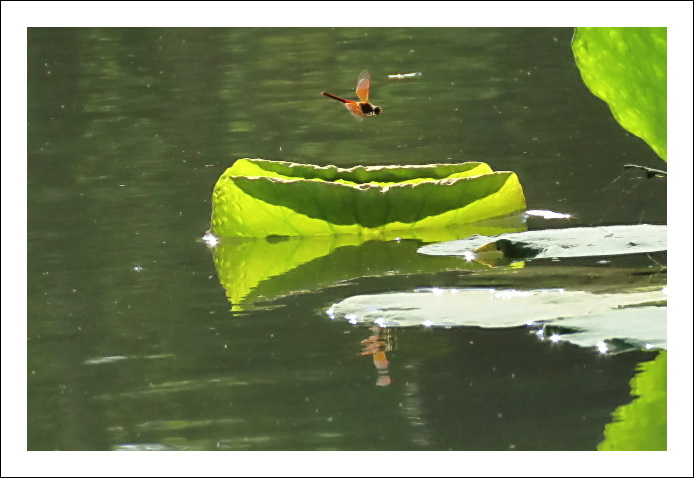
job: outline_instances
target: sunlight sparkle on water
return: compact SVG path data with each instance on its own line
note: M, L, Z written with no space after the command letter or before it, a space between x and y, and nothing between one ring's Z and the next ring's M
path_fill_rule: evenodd
M596 346L597 350L602 354L606 354L609 350L608 344L606 342L602 341L600 341Z
M547 210L527 210L525 215L532 216L541 217L545 219L566 219L571 218L571 214L563 213L558 213L553 211Z
M206 244L209 248L213 248L219 244L219 240L218 239L215 235L210 232L205 233L205 234L202 239Z
M465 251L462 255L462 256L467 262L471 262L475 260L476 256L476 254L472 251Z
M405 73L389 74L387 77L390 79L395 79L400 80L410 78L414 78L422 76L422 72L412 72L410 73Z

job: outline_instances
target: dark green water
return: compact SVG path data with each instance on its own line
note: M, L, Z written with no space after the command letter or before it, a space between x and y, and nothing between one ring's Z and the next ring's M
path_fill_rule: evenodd
M517 172L530 208L569 212L574 219L560 223L529 219L528 228L666 222L665 184L622 169L627 162L660 168L664 166L646 144L622 129L582 82L570 49L572 29L30 29L28 35L28 450L196 449L217 450L596 450L616 408L631 401L629 383L639 363L652 359L655 352L631 352L602 357L592 349L540 341L526 329L410 328L390 331L389 386L376 386L378 375L370 358L359 354L371 330L328 319L325 310L350 295L460 285L456 272L367 273L312 282L298 275L249 311L232 312L210 251L199 239L209 226L211 192L217 178L236 158L251 157L337 165L486 161L495 169ZM320 91L352 97L357 74L365 67L372 72L372 101L383 108L383 115L358 122ZM649 267L649 257L616 259L619 266ZM423 72L416 80L388 80L387 74Z

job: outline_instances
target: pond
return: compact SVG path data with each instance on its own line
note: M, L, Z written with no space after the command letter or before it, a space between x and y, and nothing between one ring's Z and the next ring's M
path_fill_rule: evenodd
M523 267L472 265L458 259L430 257L416 252L426 241L407 239L384 242L266 241L210 247L201 240L210 223L212 190L217 179L237 158L258 158L337 166L485 161L496 170L517 172L530 208L570 214L570 218L523 217L497 226L502 231L667 223L665 182L622 167L626 163L665 168L646 143L622 129L605 104L587 90L573 61L570 28L294 28L169 29L30 28L28 32L28 278L27 449L40 450L595 450L606 447L606 431L635 400L634 384L655 366L664 367L665 352L613 339L610 351L555 337L565 333L514 323L503 326L461 325L381 327L376 323L330 312L351 298L436 291L581 289L594 293L666 285L666 253L528 261ZM371 72L371 100L384 109L380 116L358 121L321 91L353 98L358 73L365 68ZM422 73L397 80L388 75ZM462 230L456 239L479 231ZM521 312L509 306L503 316Z

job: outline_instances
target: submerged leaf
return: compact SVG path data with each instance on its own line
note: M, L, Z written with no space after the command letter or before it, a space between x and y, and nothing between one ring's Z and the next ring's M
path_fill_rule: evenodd
M213 196L212 231L220 237L316 236L321 235L354 234L372 238L381 238L395 231L408 231L464 224L506 215L525 209L525 199L517 176L511 172L493 172L486 163L476 163L393 166L360 166L348 169L256 159L240 159L218 179Z

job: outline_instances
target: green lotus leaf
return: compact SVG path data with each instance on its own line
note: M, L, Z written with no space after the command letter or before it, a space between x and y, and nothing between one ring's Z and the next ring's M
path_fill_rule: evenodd
M416 250L423 242L432 242L470 236L474 234L491 234L523 230L527 227L519 214L488 222L484 225L464 225L456 227L410 231L397 237L394 232L385 238L398 240L368 240L358 235L269 238L224 238L213 250L214 260L220 282L225 289L233 311L239 311L258 301L269 300L308 290L316 290L343 281L368 276L420 273L432 273L450 270L484 268L481 264L461 262L458 258L432 258L416 254Z
M525 209L525 199L517 176L512 172L493 172L487 164L479 162L448 164L394 166L360 166L348 169L331 166L321 166L257 159L240 159L222 174L215 187L213 195L212 232L219 237L318 236L324 235L355 234L368 238L381 239L394 232L446 227L475 222L511 214Z
M636 397L632 402L617 409L613 414L613 422L606 425L604 433L604 440L598 445L598 450L607 451L667 451L667 352L662 350L654 360L640 364L636 376L631 380L632 395Z
M627 130L644 140L663 160L667 160L667 28L629 28L577 28L572 43L575 60L584 81L591 92L608 104L616 120Z

